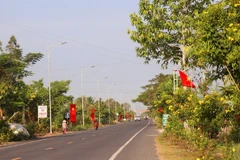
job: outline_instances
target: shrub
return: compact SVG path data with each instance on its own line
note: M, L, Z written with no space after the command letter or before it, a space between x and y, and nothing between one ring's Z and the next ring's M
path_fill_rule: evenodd
M35 138L35 134L37 133L37 123L35 122L31 122L29 123L25 126L28 131L30 135L30 138Z
M4 120L0 120L0 129L1 127L0 134L0 144L3 142L7 142L11 140L13 138L13 134L10 129L9 126L9 124Z
M14 137L10 140L15 141L20 141L29 139L29 136L23 133L19 133L19 134L12 136Z

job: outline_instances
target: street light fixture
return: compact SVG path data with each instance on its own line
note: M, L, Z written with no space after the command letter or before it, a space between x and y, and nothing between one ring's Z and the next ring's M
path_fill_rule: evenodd
M81 69L81 82L82 96L82 121L83 127L85 125L84 118L84 101L83 88L83 75L84 71L82 67ZM94 68L96 66L91 66L91 68ZM86 70L85 69L85 71L86 71Z
M55 47L63 45L67 43L68 42L61 42L63 43L59 43L49 48L49 45L47 50L48 58L48 75L49 89L49 107L50 111L49 109L50 115L50 134L52 134L52 118L51 107L52 109L51 102L51 87L50 72L50 55L51 49L55 48Z

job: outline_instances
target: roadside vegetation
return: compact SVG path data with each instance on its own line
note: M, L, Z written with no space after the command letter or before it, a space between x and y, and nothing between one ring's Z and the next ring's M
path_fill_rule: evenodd
M144 90L134 101L144 103L149 109L149 115L154 118L159 128L164 128L164 131L159 138L159 143L170 145L175 152L176 159L185 155L185 152L181 155L176 152L182 149L189 153L193 153L192 159L203 160L236 160L240 159L240 73L239 75L240 62L240 1L234 0L208 1L210 0L199 1L195 0L191 1L186 0L180 1L140 0L139 7L139 12L131 14L130 17L132 24L135 29L128 30L131 39L139 45L136 49L137 56L144 58L146 63L155 60L165 69L174 66L175 71L173 75L168 75L160 74L149 81L149 84L142 87ZM181 70L189 75L193 80L187 79L194 83L197 87L190 86L186 87L182 86L181 81L178 77L178 70ZM162 126L163 114L169 114L167 126Z
M50 127L50 121L49 117L44 119L38 119L38 106L49 106L49 91L44 85L43 79L29 82L25 82L23 78L30 76L35 73L28 70L29 66L33 65L42 59L44 55L41 53L33 53L23 54L23 50L18 43L16 37L12 35L4 48L2 42L0 42L0 143L16 140L23 140L30 138L35 138L49 133ZM68 131L78 131L94 127L89 117L91 113L91 109L95 108L95 118L99 118L99 111L101 116L101 125L109 124L109 118L111 124L116 120L116 113L119 113L119 117L125 118L124 113L128 114L128 118L133 118L134 112L130 110L130 104L126 103L121 103L111 98L109 100L95 99L92 97L83 96L84 104L84 118L85 124L83 127L82 108L82 98L80 94L78 98L67 94L69 90L70 80L51 81L52 109L52 132L61 132L61 125L63 120L66 116L72 103L76 104L77 108L77 116L76 123L69 123ZM18 123L23 124L30 134L29 138L24 135L15 136L9 128L9 123ZM112 109L109 115L109 107ZM48 116L49 114L49 107L48 108ZM100 105L100 111L99 108L99 103Z

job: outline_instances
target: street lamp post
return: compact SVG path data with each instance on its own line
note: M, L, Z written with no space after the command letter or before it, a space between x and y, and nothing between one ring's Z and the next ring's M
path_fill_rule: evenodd
M84 127L85 123L84 120L85 122L84 117L84 101L83 88L83 76L84 72L83 74L84 71L82 67L81 70L81 82L82 96L82 123ZM91 68L94 68L96 66L91 66Z
M117 101L115 101L115 109L116 119L118 122L118 118L117 107ZM123 90L121 89L119 92L121 92ZM118 93L115 94L118 95Z
M97 90L98 94L98 111L99 109L98 115L98 119L99 125L101 123L100 112L100 102L99 89L99 79L97 82L97 88L98 92ZM109 77L105 77L104 80L108 78Z
M64 42L57 44L49 48L49 45L47 50L48 58L48 75L49 89L49 107L50 111L49 109L50 117L50 134L52 134L52 118L51 107L52 109L51 102L51 87L50 72L50 55L51 49L55 48L55 47L63 45L67 43L68 42Z
M110 109L109 96L109 92L110 88L108 86L108 102L109 114L109 125L110 123Z
M109 100L110 96L109 98L110 87L108 87L108 102L109 114L109 125L110 123L110 104ZM117 84L112 85L115 86Z

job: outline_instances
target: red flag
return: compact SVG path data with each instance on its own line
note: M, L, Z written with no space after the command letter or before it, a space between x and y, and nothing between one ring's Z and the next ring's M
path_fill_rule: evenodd
M192 88L196 88L196 87L187 75L183 72L179 70L180 76L182 82L182 86L191 87Z
M76 104L71 104L70 107L70 122L75 123L76 123Z
M119 118L121 121L123 117L121 114Z
M91 110L90 119L93 123L94 122L95 116L95 109L93 107Z
M158 112L163 113L164 112L164 108L160 108L159 107Z

